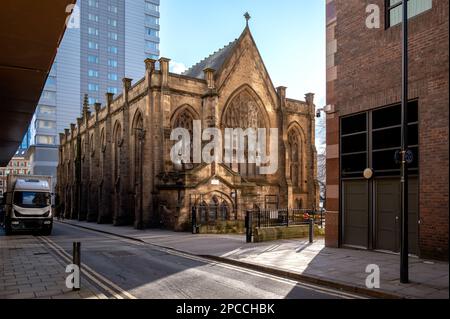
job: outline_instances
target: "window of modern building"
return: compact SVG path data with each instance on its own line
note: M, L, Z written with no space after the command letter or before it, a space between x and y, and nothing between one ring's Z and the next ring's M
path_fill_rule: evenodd
M89 63L93 63L97 64L99 63L99 59L98 56L94 55L89 55L88 57L88 61Z
M148 50L150 50L154 51L159 49L159 44L156 43L151 41L145 41L147 51Z
M109 46L108 48L108 52L114 54L118 54L118 48L115 46Z
M158 60L159 57L157 55L151 54L146 54L146 58L153 59L154 60Z
M95 92L99 91L99 85L97 84L89 83L88 85L88 89L89 91L93 91Z
M145 23L148 25L158 25L159 23L159 19L156 17L149 15L145 15Z
M99 76L99 72L96 70L90 70L92 69L88 70L88 76L91 77L97 77Z
M387 0L386 3L386 26L389 27L397 25L402 22L402 0ZM411 18L420 14L432 8L432 0L408 0L408 18Z
M396 152L400 150L401 142L401 105L396 105L377 109L372 111L341 118L341 161L342 177L345 178L361 177L364 170L369 167L372 168L377 176L392 176L399 175L400 171L400 167L399 163L395 161ZM418 101L411 101L408 105L408 140L409 148L413 154L413 161L409 166L409 170L413 174L418 172L419 141L418 136Z
M89 0L88 3L88 4L90 7L94 7L98 8L99 5L98 0Z
M116 94L118 93L118 89L115 87L108 87L107 92L110 93Z
M43 105L40 105L38 108L39 114L53 115L56 114L56 107Z
M54 76L48 76L46 83L46 85L52 85L52 86L56 85L56 77Z
M108 7L108 11L114 13L118 13L118 8L117 6L109 5Z
M113 81L117 81L118 79L118 74L116 73L108 73L108 79Z
M55 138L54 136L42 135L36 135L36 144L40 144L51 145L55 144Z
M154 37L158 37L159 35L159 31L155 29L147 27L145 28L146 34L146 35Z
M108 25L109 25L113 27L117 27L118 23L116 19L114 19L108 18Z
M108 62L108 66L116 68L118 65L118 64L117 60L109 59Z
M44 90L42 94L42 98L46 100L50 100L51 101L56 100L56 93L57 92Z
M93 35L98 36L99 32L97 28L92 27L88 27L88 33L89 35Z
M55 129L56 127L56 123L55 121L45 120L36 120L36 128L43 129Z
M108 32L108 35L109 39L116 40L118 40L118 34L114 32Z
M98 50L99 48L99 47L98 43L93 41L89 41L88 43L88 47L89 49Z
M88 104L90 105L94 105L94 104L99 102L99 100L95 98L91 97L89 97L88 100Z
M91 21L98 22L99 20L99 16L91 13L88 14L88 19Z
M153 3L149 2L146 1L145 4L146 9L152 11L157 11L158 13L159 9L159 6Z

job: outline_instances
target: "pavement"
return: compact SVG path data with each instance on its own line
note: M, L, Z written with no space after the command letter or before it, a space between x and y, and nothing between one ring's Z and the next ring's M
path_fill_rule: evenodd
M83 286L81 290L77 291L73 291L67 288L65 284L67 275L65 271L67 264L55 254L37 237L29 235L18 235L14 236L2 236L0 240L0 299L102 299L106 297L94 286L87 282Z
M88 229L193 255L205 257L210 259L296 280L313 283L379 298L390 298L449 299L449 268L447 262L425 260L415 257L410 257L410 284L399 284L399 255L387 253L352 249L337 249L325 247L323 238L317 238L313 244L305 240L282 240L274 242L246 244L244 235L195 235L164 230L136 230L131 227L115 227L111 225L102 225L71 220L67 220L63 222L81 228ZM380 271L380 288L368 289L366 285L366 280L369 275L366 270L369 265L376 265Z

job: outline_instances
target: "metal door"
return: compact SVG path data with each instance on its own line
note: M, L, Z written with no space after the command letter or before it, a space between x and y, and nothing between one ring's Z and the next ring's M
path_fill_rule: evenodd
M400 248L400 219L401 215L400 196L400 182L398 178L391 178L387 179L380 179L375 181L375 237L375 249L399 252ZM418 254L418 182L417 178L409 178L409 251L414 254Z
M342 201L343 209L343 245L368 248L369 211L368 198L368 182L364 180L348 180L343 182L343 203Z

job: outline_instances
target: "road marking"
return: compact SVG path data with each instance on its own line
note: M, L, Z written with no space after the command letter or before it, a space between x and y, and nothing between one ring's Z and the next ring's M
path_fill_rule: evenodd
M67 223L58 223L89 233L100 234L107 238L114 239L138 246L150 246L154 249L169 254L204 263L210 265L217 266L231 270L233 270L259 277L269 279L294 286L299 286L305 289L310 290L348 299L369 299L367 297L346 292L331 288L324 287L289 279L282 277L254 270L235 265L228 264L183 252L173 249L161 246L157 244L149 243L139 240L134 240L115 235L81 227Z
M136 299L136 297L121 288L85 264L83 262L81 265L81 271L94 282L101 287L110 293L114 298L119 299L124 299L122 295L126 296L129 299ZM59 255L65 260L69 263L72 263L71 256L60 246L53 241L48 238L44 237L38 237L44 241Z

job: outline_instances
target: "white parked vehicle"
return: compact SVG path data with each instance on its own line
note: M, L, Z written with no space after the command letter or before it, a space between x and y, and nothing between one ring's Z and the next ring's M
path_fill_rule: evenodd
M44 235L50 235L52 230L53 222L53 211L51 197L52 193L52 178L48 176L18 175L8 175L7 180L7 191L4 197L4 209L5 211L4 224L6 235L16 231L29 231L38 232Z

